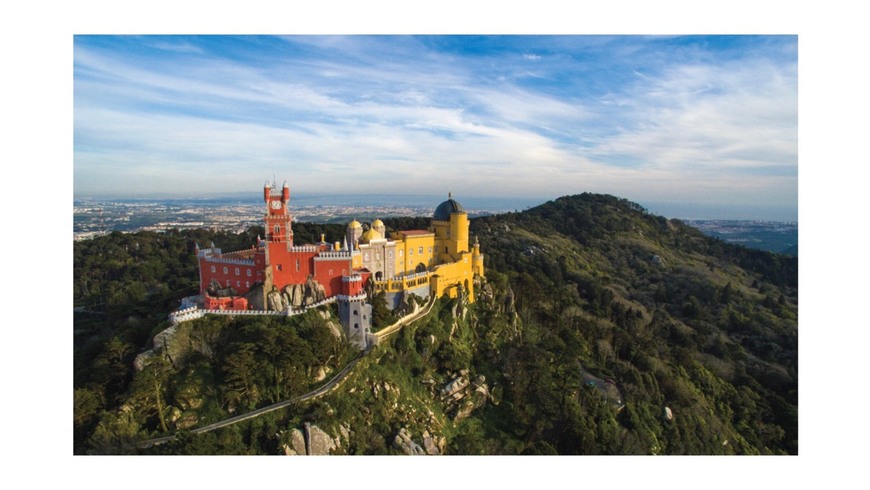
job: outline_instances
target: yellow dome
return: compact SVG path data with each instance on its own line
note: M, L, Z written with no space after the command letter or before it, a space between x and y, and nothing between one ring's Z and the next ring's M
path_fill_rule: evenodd
M362 224L355 220L354 220L348 224L348 228L351 229L362 228Z
M384 223L379 219L376 219L376 220L372 222L372 228L375 228L384 227Z
M379 232L372 228L370 228L364 232L361 236L359 240L360 243L368 243L374 240L382 239L383 237Z

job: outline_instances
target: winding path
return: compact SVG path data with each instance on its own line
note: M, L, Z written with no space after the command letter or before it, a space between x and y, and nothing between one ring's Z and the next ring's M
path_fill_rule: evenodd
M228 426L246 420L295 404L319 398L337 388L351 372L356 365L369 351L367 351L362 355L351 361L329 381L320 387L308 393L298 396L243 414L236 416L208 425L191 430L190 432L196 434L203 433ZM376 345L384 339L398 331L403 327L427 315L431 310L437 299L433 295L425 307L418 309L389 326L374 334L377 340ZM174 440L178 436L172 435L144 441L139 444L139 448L147 448Z

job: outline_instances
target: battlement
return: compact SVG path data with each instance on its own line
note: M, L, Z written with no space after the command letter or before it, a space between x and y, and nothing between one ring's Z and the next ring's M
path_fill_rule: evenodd
M350 251L343 250L341 251L324 251L319 253L315 260L322 259L328 260L331 259L342 259L346 260L352 258Z
M350 296L346 295L337 295L335 298L339 301L365 301L367 297L365 292L358 293L360 294Z
M205 261L209 263L222 264L229 264L238 265L251 266L255 265L255 259L237 258L229 258L225 256L214 257L206 255L199 257L203 257Z
M316 252L320 249L315 245L300 245L298 246L293 246L288 248L288 252L304 252L309 253Z

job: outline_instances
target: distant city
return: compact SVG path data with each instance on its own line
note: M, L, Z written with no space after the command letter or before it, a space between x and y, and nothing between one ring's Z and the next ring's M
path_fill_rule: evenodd
M131 232L147 230L160 232L170 229L208 228L215 230L241 232L252 226L261 226L264 207L261 199L245 197L240 199L227 198L197 199L83 199L74 201L74 240L80 240L114 231ZM429 216L443 197L433 196L396 198L387 196L367 196L363 197L330 196L328 200L331 204L321 204L325 199L310 196L294 198L291 210L295 221L321 223L346 223L352 220L371 220L375 218ZM471 217L516 210L494 200L476 208L468 206L466 210ZM527 208L531 203L520 202ZM431 205L419 204L430 201Z
M252 226L261 226L264 210L262 200L246 196L242 198L164 199L81 199L74 201L74 240L82 240L116 231L126 232L147 231L163 232L169 229L205 228L224 231L241 232ZM440 201L438 196L407 196L398 199L394 196L329 196L329 204L320 204L327 199L320 196L297 196L291 211L295 221L321 223L346 223L354 219L364 221L378 218L428 216L434 212L434 206ZM727 242L775 252L797 255L798 224L785 222L737 220L682 220L707 234ZM522 210L544 202L537 200L519 200L495 199L483 200L465 199L465 204L470 217Z

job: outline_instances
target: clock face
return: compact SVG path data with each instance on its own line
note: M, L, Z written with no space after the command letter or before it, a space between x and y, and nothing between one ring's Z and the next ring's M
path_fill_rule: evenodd
M276 210L281 208L281 204L283 204L279 201L272 201L271 204L272 209L276 209Z

